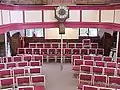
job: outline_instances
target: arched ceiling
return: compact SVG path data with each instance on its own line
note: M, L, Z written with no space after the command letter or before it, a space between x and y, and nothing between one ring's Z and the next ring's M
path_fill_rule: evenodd
M33 5L42 4L50 4L48 5L53 4L60 4L60 3L64 4L68 3L69 4L74 4L87 5L94 5L98 4L96 5L103 4L101 5L106 4L116 4L120 3L120 0L0 0L2 2L0 3L13 4L35 4Z

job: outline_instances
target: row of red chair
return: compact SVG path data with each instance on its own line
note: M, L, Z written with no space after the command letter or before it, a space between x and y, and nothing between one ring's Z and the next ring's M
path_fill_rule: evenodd
M20 56L15 56L11 57L13 56L7 57L1 57L0 59L0 63L6 63L11 62L15 62L28 61L40 61L42 65L43 63L43 56L41 55L24 55Z
M108 87L118 89L120 89L120 77L118 76L113 76L101 75L97 75L93 74L95 75L91 74L81 73L80 72L79 77L78 89L82 89L83 85L92 85L102 87ZM92 89L95 90L97 89ZM105 90L104 88L103 90Z
M99 86L92 86L92 85L83 85L82 90L116 90L115 88L108 88L108 87L99 87ZM117 90L118 90L118 89Z
M26 61L23 61L19 62L12 62L4 63L0 63L0 70L3 69L7 69L14 68L17 67L15 68L25 67L38 66L42 66L42 62L38 61L32 61L28 62Z
M120 63L112 62L99 61L89 60L83 60L75 59L74 63L73 68L79 69L80 65L88 65L93 66L106 67L116 68L120 68Z
M68 43L63 43L63 48L98 48L98 43L70 43L66 44ZM61 44L59 43L29 43L29 48L61 48Z
M8 69L4 69L0 70L0 78L11 77L12 77L16 76L14 77L19 76L32 75L42 74L42 67L30 67L26 68L18 68Z
M94 55L96 56L88 55L82 55L84 56L80 55L72 55L71 61L73 65L75 60L75 59L82 60L89 60L98 61L102 61L111 62L112 61L112 57L106 56L96 55L98 56Z
M42 49L36 48L18 48L17 54L40 54L45 56L48 55L59 55L61 52L61 48L40 48ZM75 55L80 54L86 55L89 54L95 54L99 55L97 54L104 55L104 49L100 48L94 49L89 48L91 49L84 48L78 49L80 48L71 48L73 49L69 48L64 48L62 52L64 53L62 54L68 55L77 54Z
M116 90L116 89L113 88L108 88L108 87L99 87L99 86L92 86L92 85L83 85L82 90ZM118 90L118 89L117 90Z
M43 75L37 75L33 76L22 76L14 78L14 77L5 78L1 78L0 81L0 85L1 83L0 87L1 89L5 88L8 90L10 90L6 88L10 88L13 90L17 90L16 89L20 87L18 86L27 86L25 85L30 86L30 85L34 86L34 90L45 90L45 76ZM33 90L28 88L26 89L17 89L20 90Z

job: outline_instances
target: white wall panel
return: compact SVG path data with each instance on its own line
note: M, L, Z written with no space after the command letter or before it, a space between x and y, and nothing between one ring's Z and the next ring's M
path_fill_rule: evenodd
M2 17L1 13L2 13L0 9L0 25L2 25Z
M45 29L45 39L60 39L61 37L61 35L59 33L59 28L48 28L50 29ZM63 39L78 39L79 35L79 29L74 28L76 29L70 28L66 28L65 30L65 34L63 34Z
M115 10L115 23L120 23L120 10Z
M53 10L44 10L44 22L56 22L57 20L55 17L55 11Z
M111 22L109 23L113 22L114 16L114 10L102 10L101 13L101 22Z
M35 10L36 11L32 10L34 11L25 11L25 22L42 22L42 11L38 10L39 11Z
M3 24L9 24L10 22L10 15L9 10L2 10L2 12Z
M20 32L21 36L24 37L25 35L25 30L13 30L11 31L10 32L10 36L11 36L16 33L19 32Z
M11 24L12 23L23 23L23 11L10 11Z
M82 22L99 22L99 10L82 10Z
M80 10L70 10L69 13L69 17L66 21L79 22L80 22Z

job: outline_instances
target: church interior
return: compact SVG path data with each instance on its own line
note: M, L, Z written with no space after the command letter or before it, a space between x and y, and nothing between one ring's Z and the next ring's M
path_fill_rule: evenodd
M0 0L0 90L120 90L120 32L120 0Z

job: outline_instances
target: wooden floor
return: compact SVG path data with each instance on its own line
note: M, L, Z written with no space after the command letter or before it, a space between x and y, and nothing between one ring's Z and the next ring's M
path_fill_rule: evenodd
M74 78L72 71L72 65L69 63L67 63L63 64L63 69L61 72L60 63L44 63L43 68L43 72L46 76L46 90L77 90L77 80L78 79Z

